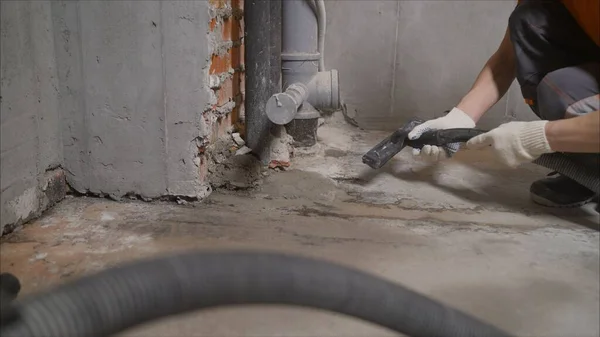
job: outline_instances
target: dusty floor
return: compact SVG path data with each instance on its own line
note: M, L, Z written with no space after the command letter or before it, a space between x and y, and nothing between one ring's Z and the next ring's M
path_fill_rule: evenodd
M234 193L215 193L202 204L181 206L163 203L121 203L88 198L69 198L40 219L1 240L1 270L14 273L23 281L25 293L30 293L127 260L169 252L198 248L246 247L279 250L324 258L361 268L398 282L471 313L520 336L559 336L592 337L600 335L598 214L589 209L550 212L529 203L527 185L547 172L534 166L514 171L500 169L479 153L462 153L454 160L435 167L414 161L407 152L400 155L380 172L368 170L360 161L360 156L386 134L362 132L331 122L320 129L321 146L296 153L293 170L268 175L259 191ZM198 313L167 320L130 331L128 336L392 336L390 332L364 323L326 313L292 308L231 308Z

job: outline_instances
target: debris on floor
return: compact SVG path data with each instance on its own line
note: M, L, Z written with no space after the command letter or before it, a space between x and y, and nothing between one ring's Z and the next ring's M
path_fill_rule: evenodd
M284 170L288 169L291 165L292 158L294 153L294 149L292 145L294 139L288 134L283 126L279 126L274 129L270 149L270 157L269 168L273 169Z
M208 148L208 154L210 158L208 163L209 181L213 188L238 189L246 189L254 187L258 185L262 176L262 165L259 160L248 151L243 149L249 149L244 147L238 148L233 138L224 138L218 140Z
M40 218L0 239L0 271L13 273L22 280L24 295L134 259L195 249L266 249L324 258L380 275L456 307L519 336L597 336L600 331L599 312L600 235L598 231L598 215L586 209L556 211L540 208L529 201L528 184L546 172L534 166L525 166L515 175L493 165L478 153L466 151L447 163L435 166L415 161L410 154L400 154L381 170L372 170L361 163L360 156L386 133L366 132L332 121L319 128L319 144L294 156L293 166L282 172L263 170L252 155L235 156L233 138L210 149L213 184L222 188L201 202L116 202L104 199L69 197ZM265 336L395 336L388 331L336 315L296 308L255 307L213 310L168 319L132 330L126 336L238 336L246 334Z
M245 145L245 142L240 135L240 133L232 133L232 138L234 142L237 146L241 148L242 147Z
M238 155L243 155L250 154L252 151L253 150L246 146L243 146L236 150L236 151L235 155L240 156Z

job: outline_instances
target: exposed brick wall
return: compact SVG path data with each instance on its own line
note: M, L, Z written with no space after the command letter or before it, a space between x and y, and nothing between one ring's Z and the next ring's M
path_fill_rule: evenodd
M210 0L211 18L209 24L212 52L209 71L211 88L213 94L210 111L205 111L205 117L212 128L211 137L211 142L225 135L231 128L236 129L243 134L244 96L244 43L243 0Z
M245 85L244 64L244 0L209 0L210 21L208 23L208 28L211 51L208 73L211 92L210 106L203 113L206 136L202 136L198 145L198 152L197 164L199 168L199 177L201 181L209 181L209 168L213 163L214 159L210 152L214 152L217 141L228 135L229 132L234 130L243 136L245 131L244 122L244 89Z

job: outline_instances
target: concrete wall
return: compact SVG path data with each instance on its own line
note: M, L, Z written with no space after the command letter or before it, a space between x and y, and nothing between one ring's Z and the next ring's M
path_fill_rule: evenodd
M207 108L210 95L207 85L207 70L209 62L208 27L209 17L207 1L56 1L52 6L63 119L64 158L68 181L77 191L119 197L128 194L151 198L167 195L199 196L206 193L210 188L200 181L194 160L198 155L197 140L205 128L201 113Z
M59 96L55 57L50 3L37 1L2 1L0 5L1 21L1 49L0 148L1 210L0 235L7 225L18 225L39 214L48 207L64 197L66 190L64 176L60 167L63 155L60 129Z
M167 196L205 197L212 190L207 177L211 160L210 146L240 123L243 112L243 0L178 1L87 1L2 1L2 113L1 117L2 227L9 223L13 227L37 215L66 193L65 179L76 191L117 198L128 195L152 198Z
M117 198L128 194L151 198L167 195L194 197L205 197L211 191L207 180L206 147L227 133L238 120L242 104L241 89L243 58L240 21L243 5L239 0L183 1L136 1L69 1L53 2L56 47L62 100L64 152L68 181L78 191L111 196Z
M328 68L337 68L340 72L342 94L351 114L355 113L358 124L366 128L385 129L394 128L412 116L431 118L442 115L443 110L452 108L468 90L486 61L497 48L505 32L509 15L516 4L516 0L446 1L393 1L371 0L360 1L326 0L328 31L326 50L326 64ZM510 91L481 121L481 126L490 127L511 119L534 119L533 115L524 104L518 87L513 85Z

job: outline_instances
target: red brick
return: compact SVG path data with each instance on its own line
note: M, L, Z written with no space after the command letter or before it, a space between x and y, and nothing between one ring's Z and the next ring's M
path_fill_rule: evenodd
M217 55L213 55L211 59L211 63L210 67L209 72L211 75L224 73L224 72L228 72L231 67L231 57L230 53L228 53L221 56Z
M243 43L240 45L239 58L239 63L240 65L244 65L245 63L245 45Z
M210 20L209 24L209 28L211 32L216 28L217 22L216 18L214 18Z
M243 12L244 6L244 0L231 0L231 2L232 8L242 10Z
M237 18L232 18L233 23L232 24L232 30L231 37L232 41L239 41L243 35L242 36L241 30L242 32L242 27L241 20L235 19Z
M233 69L239 69L239 68L242 63L243 56L242 51L242 46L236 46L231 49L231 65Z
M243 19L239 20L239 37L240 39L244 37L245 31L245 23Z
M288 161L271 160L269 164L269 168L283 168L283 169L287 168L291 166L291 163Z
M221 30L222 35L222 39L226 41L239 41L243 36L243 25L242 21L232 16L224 19Z
M203 153L199 158L200 158L200 164L198 168L199 177L201 181L206 181L208 177L208 167L206 157Z
M222 29L221 27L222 35L222 39L225 41L233 41L232 36L236 22L235 18L230 17L223 20Z
M238 96L241 92L241 88L240 86L241 82L240 78L244 75L239 72L235 72L233 75L233 80L232 78L233 84L233 94L234 96Z
M222 82L220 87L217 91L217 106L222 106L231 101L237 100L235 98L241 94L241 82L240 78L243 77L239 72L235 72L233 75Z
M221 137L227 134L227 131L229 131L233 125L231 121L231 114L224 116L217 119L215 123L213 123L212 128L212 132L211 136L212 140L211 142L215 141Z
M229 102L229 101L233 100L234 94L234 77L230 77L221 83L221 87L218 89L217 96L217 106L222 106Z
M231 118L232 124L236 126L236 128L239 128L239 106L235 106L231 113Z
M218 120L219 128L219 136L222 136L226 134L231 129L232 125L231 114L229 114Z
M224 8L227 2L227 0L209 0L210 5L211 5L215 8Z

